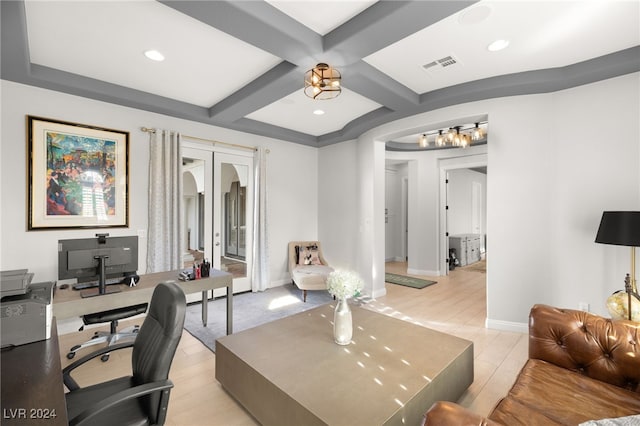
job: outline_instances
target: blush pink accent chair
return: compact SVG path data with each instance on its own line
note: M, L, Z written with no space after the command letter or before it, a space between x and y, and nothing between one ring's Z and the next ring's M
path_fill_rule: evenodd
M334 269L329 266L322 253L321 245L319 241L293 241L288 243L289 259L289 271L292 281L299 289L303 291L303 301L306 302L307 290L327 290L326 281L327 277ZM321 265L299 265L296 247L307 247L316 245L318 249L318 257L320 261Z

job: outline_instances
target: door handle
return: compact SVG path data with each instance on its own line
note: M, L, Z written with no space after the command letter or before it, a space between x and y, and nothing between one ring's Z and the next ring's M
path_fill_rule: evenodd
M220 246L220 242L216 242L215 245L216 246Z

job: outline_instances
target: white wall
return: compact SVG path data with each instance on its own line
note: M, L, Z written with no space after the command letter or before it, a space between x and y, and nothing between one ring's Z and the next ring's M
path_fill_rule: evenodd
M334 267L353 270L359 273L365 284L363 293L377 297L384 294L384 289L379 288L374 293L373 282L384 279L384 175L377 174L376 169L384 170L384 146L380 144L364 144L359 141L348 141L319 149L319 154L318 219L319 237L323 244L323 251L328 262ZM369 167L376 163L379 167Z
M356 165L357 147L355 140L342 143L331 145L318 150L318 168L319 172L318 199L318 237L323 246L323 254L327 261L335 268L352 269L357 259L358 243L357 239L358 231L358 224L356 215L358 202L357 197L358 191L357 186L358 178Z
M0 270L27 269L35 273L34 281L57 280L57 239L94 237L96 230L71 230L27 231L27 169L26 114L122 130L130 131L130 175L129 186L130 208L129 228L111 228L107 231L113 236L134 234L147 231L148 156L148 134L139 130L141 126L173 129L187 135L252 146L264 146L270 149L267 159L267 169L269 238L272 286L289 282L287 270L287 242L301 237L313 239L317 237L318 227L317 181L318 171L318 150L297 144L248 134L157 114L14 83L2 80L0 88L2 92L0 159L0 223L1 227ZM140 241L139 270L146 271L146 238Z
M439 185L437 159L439 152L422 152L415 156L416 160L409 163L408 214L408 273L434 276L439 274L438 262L439 212L438 194L439 190Z
M370 149L356 159L363 168L368 164L380 176L384 177L384 164L380 165L375 153L375 145L396 136L418 132L427 125L464 117L487 114L489 121L487 204L488 261L487 281L488 325L492 327L524 329L531 306L536 302L577 309L579 301L589 303L592 311L606 315L605 300L612 291L622 288L622 280L629 267L629 248L599 245L593 242L603 210L640 210L640 94L639 73L627 75L555 93L494 99L454 106L388 123L364 134L358 140L358 146ZM384 189L383 181L364 195L355 191L350 195L360 201L358 219L362 223L377 223L376 216L383 222L384 208L377 209L370 218L365 213ZM436 172L416 167L409 163L409 176L429 191ZM335 181L321 181L322 193L327 194L342 188L341 197L345 198L344 189ZM369 243L384 248L383 233L373 231ZM434 230L426 232L428 237L437 233L437 216L422 217ZM371 285L374 292L384 292L384 282L377 278ZM374 270L384 269L384 260L371 255ZM343 234L333 237L342 240L360 237L358 228L349 236ZM319 227L326 229L332 226L321 215ZM431 212L426 203L418 202L418 208ZM366 179L372 176L363 171L358 177Z
M550 234L552 246L557 248L553 254L556 260L553 280L554 292L552 303L568 306L577 306L577 301L587 302L595 312L605 313L604 301L613 291L624 289L624 274L630 272L630 248L593 243L603 210L640 210L640 74L635 74L557 93L552 96L553 110L561 112L554 117L554 143L551 155L556 158L553 197ZM582 265L572 269L566 265Z
M384 220L385 190L384 185L385 147L383 141L371 141L366 138L358 138L357 145L358 186L357 190L358 198L357 215L359 235L356 268L364 280L363 293L375 298L383 296L387 293L384 284L385 271L384 260Z
M403 221L402 215L404 211L402 193L403 170L407 167L391 167L387 165L385 171L385 261L403 261L402 235L403 231L402 227Z

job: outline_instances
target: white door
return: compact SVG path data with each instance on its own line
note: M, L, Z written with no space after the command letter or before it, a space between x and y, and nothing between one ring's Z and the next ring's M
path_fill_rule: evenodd
M189 267L193 262L208 260L213 268L227 271L233 275L234 293L242 292L251 290L251 258L253 214L253 157L215 151L213 146L185 141L182 146L184 193L184 212L188 253L185 259L185 267ZM223 296L227 290L218 288L212 296ZM192 193L194 185L196 194Z
M233 274L234 278L234 293L247 291L251 291L251 278L253 222L253 157L219 152L215 152L214 156L213 197L214 202L213 223L214 240L213 256L222 269ZM221 295L225 290L220 288Z

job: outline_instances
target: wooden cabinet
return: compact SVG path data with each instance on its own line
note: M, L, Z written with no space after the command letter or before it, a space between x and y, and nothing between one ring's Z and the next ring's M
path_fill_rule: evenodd
M459 266L464 266L481 260L481 234L459 234L449 236L449 249L455 249L456 255L459 261Z

